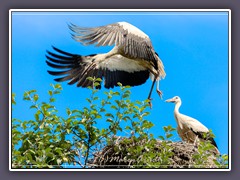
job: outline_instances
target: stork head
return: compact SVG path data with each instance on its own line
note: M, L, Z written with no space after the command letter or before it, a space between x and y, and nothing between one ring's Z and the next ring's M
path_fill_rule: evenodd
M168 99L164 102L168 102L175 103L176 104L180 102L181 104L181 100L179 96L174 96L173 98L169 99Z

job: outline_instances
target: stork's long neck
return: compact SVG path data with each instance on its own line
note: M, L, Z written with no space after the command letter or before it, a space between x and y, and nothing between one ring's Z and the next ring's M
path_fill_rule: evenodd
M179 113L179 109L181 105L181 102L177 102L175 105L174 113Z
M179 111L180 105L181 107L181 102L177 102L175 105L174 114L176 120L179 126L181 127L179 122L180 120L176 117L179 117L180 112Z

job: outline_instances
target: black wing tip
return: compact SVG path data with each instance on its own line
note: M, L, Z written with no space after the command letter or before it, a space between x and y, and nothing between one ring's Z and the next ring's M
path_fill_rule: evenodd
M196 132L191 128L192 131L195 135L200 136L198 137L207 141L211 141L209 142L218 149L218 147L216 143L216 142L213 137L208 137L204 138L202 133L204 132Z
M47 54L45 54L46 60L47 58L46 63L48 60L51 61L51 57L49 56L50 54L51 53L47 51Z
M75 24L71 22L67 22L67 25L70 26L75 26Z
M63 52L65 51L60 50L60 49L55 47L55 46L52 45L52 48L56 51L60 53L61 53L65 54Z
M52 52L47 49L46 52L46 53L50 55L53 54ZM56 51L57 48L55 46L51 45L52 49L54 49Z
M51 48L55 50L56 49L58 49L53 45L51 45ZM45 51L49 52L49 50L47 50Z
M215 142L214 138L210 138L209 140L213 146L214 145L218 150L218 147L216 141Z
M54 77L57 73L58 72L54 71L47 70L47 71L50 75L54 75Z
M52 45L52 49L61 54L64 55L72 57L76 56L78 55L67 52L55 47L55 46ZM55 56L56 54L48 50L46 50L47 54L52 55L50 56Z
M45 61L48 66L52 67L52 63L48 60Z
M65 82L64 77L60 77L62 78L55 78L54 80L57 82L64 82L64 80Z
M72 31L72 27L73 28L78 26L74 24L75 23L70 22L68 23L67 24L70 30L71 29Z

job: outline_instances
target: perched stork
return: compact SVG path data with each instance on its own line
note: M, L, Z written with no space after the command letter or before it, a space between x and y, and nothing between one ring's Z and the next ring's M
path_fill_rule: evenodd
M216 148L217 149L218 148L216 143L214 139L211 137L204 137L203 133L206 133L208 136L209 131L207 127L197 120L193 118L180 113L179 110L179 109L181 105L181 100L179 96L176 96L172 98L165 101L175 103L174 116L177 122L177 131L182 140L187 142L190 143L196 143L198 139L203 140L201 141L209 140L213 146L214 145Z
M151 99L152 90L156 81L157 81L157 92L161 97L162 93L159 89L159 81L165 77L165 73L163 64L158 55L154 50L150 39L146 34L136 27L126 22L118 22L116 23L93 28L81 27L72 24L68 26L73 31L72 38L84 45L109 46L114 45L113 49L107 53L101 54L96 54L84 56L76 54L68 53L54 47L55 53L48 51L46 56L48 65L53 68L59 69L61 71L48 71L50 75L59 76L63 76L55 79L57 82L68 81L68 84L72 84L77 83L77 87L87 87L92 85L92 82L86 78L89 77L104 78L104 88L113 88L114 86L118 86L118 82L122 83L122 85L126 85L135 86L143 84L150 76L153 82L147 99ZM97 88L101 88L100 84Z

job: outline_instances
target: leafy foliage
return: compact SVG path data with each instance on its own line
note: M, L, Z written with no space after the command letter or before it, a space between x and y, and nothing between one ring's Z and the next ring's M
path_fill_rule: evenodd
M208 141L200 142L199 141L198 148L197 147L198 151L193 155L194 165L195 168L204 168L208 167L209 161L210 160L212 160L213 161L215 166L219 168L228 168L228 155L225 154L221 155L220 155L218 150L215 146L211 144L210 140L206 140ZM214 138L215 136L212 132L212 130L210 130L209 133L205 133L204 132L203 137L207 139ZM213 159L213 154L215 154L215 156Z
M52 89L48 91L48 97L47 101L40 101L40 98L36 90L26 91L23 96L23 100L30 103L30 109L34 110L34 118L30 120L20 120L13 117L12 122L12 168L62 168L66 167L85 168L97 168L96 161L105 162L107 166L105 150L113 150L115 155L121 155L128 163L128 168L165 168L172 163L170 160L173 155L173 150L170 139L173 135L172 132L176 130L170 126L164 126L165 136L159 136L162 145L156 146L159 142L149 130L155 125L147 119L149 112L149 101L130 101L131 90L129 86L123 86L119 83L120 91L115 91L111 90L105 93L105 98L101 99L98 96L98 91L95 87L99 85L102 80L98 78L91 78L90 76L89 80L93 82L93 86L88 88L91 92L90 98L85 99L89 104L81 109L74 109L66 108L66 117L60 116L57 109L54 105L56 95L61 93L62 89L61 84L51 85ZM199 150L200 154L196 155L196 165L203 164L208 157L203 154L208 146L202 145ZM215 161L218 167L227 167L227 156L223 156L221 160ZM15 99L16 95L12 93L12 105L17 105Z
M23 100L30 101L33 105L30 106L31 109L35 109L34 120L27 120L23 121L14 118L12 122L12 168L45 168L62 167L62 164L65 162L71 163L74 159L76 155L76 151L72 149L72 145L70 141L66 140L67 129L66 125L65 120L57 115L57 111L51 103L55 101L54 95L59 94L62 89L60 85L52 85L54 91L49 91L49 103L44 102L38 103L39 96L36 94L36 90L26 91L24 94ZM13 95L13 100L15 103L15 99Z

